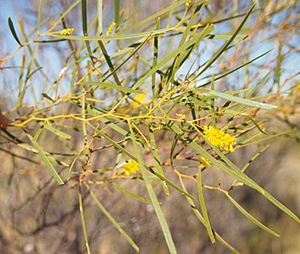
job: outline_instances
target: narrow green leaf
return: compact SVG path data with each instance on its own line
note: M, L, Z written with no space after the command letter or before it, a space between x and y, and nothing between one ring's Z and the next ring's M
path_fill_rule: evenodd
M100 201L91 189L90 189L88 185L87 188L89 189L91 196L95 202L98 207L101 211L109 220L114 226L123 236L127 241L135 250L137 252L139 252L139 248L136 244L132 239L124 230L114 218L109 212L102 204Z
M241 170L243 172L247 169L252 162L256 160L256 158L266 150L269 146L270 145L267 145L265 146L251 157L251 159L245 164ZM234 180L232 184L231 185L231 186L235 186L238 182L239 181Z
M59 42L66 41L66 39L54 39L50 40L36 40L33 42L38 43L55 43Z
M118 32L120 27L120 0L114 0L114 10L115 18L116 28L116 32Z
M176 5L177 0L173 0L171 6L171 8L169 12L167 23L167 27L170 27L172 18L173 17L173 13Z
M262 154L269 146L270 145L267 145L265 146L258 151L258 152L253 155L249 161L245 164L241 170L244 172L252 162L256 160L256 158Z
M62 138L67 140L71 140L71 138L72 136L58 129L46 124L45 126L44 124L44 128L56 135Z
M23 99L26 92L27 87L23 79L25 68L25 63L26 59L24 54L21 61L20 75L19 73L18 82L18 91L17 109L21 108L23 103Z
M115 70L114 65L111 60L110 56L109 56L104 44L100 39L98 42L98 43L101 50L108 65L113 76L115 81L117 84L117 85L121 86L121 83L119 79Z
M198 195L200 203L200 205L205 222L206 230L207 228L208 235L212 243L215 243L215 238L211 227L205 202L204 197L202 186L202 173L200 168L198 171L197 177L198 189Z
M42 93L41 95L45 98L49 100L54 103L56 101L50 97L47 93Z
M104 0L97 0L97 9L98 25L98 33L99 35L102 34L103 30L103 21L102 23L103 17L103 3L102 1Z
M85 242L85 244L87 251L88 254L91 254L88 238L86 228L85 220L84 216L83 199L81 194L79 191L79 206L81 221L83 231Z
M270 75L273 71L274 70L270 70L251 90L249 90L245 97L247 98L251 98L254 94L266 81L269 77Z
M147 204L151 204L151 200L148 200L139 195L136 194L132 192L127 190L121 186L117 184L112 182L111 185L116 189L128 196L139 201L140 202Z
M110 121L106 118L100 118L99 120L105 124L107 126L108 126L118 132L124 136L126 136L128 133L129 132L118 125Z
M159 173L164 176L164 172L163 170L161 161L159 155L156 143L155 136L150 126L149 130L150 144L152 148L152 151L153 157L156 163L156 168L157 168ZM168 187L165 181L163 183L162 181L162 186L166 195L168 195L170 194L168 188Z
M8 24L11 32L13 36L16 41L21 47L23 46L20 41L17 35L16 31L14 27L14 25L10 17L8 19Z
M25 81L26 84L28 80L36 73L43 68L40 66L38 67L31 72L27 74Z
M297 222L300 224L300 218L296 215L288 208L280 202L269 193L267 192L265 192L263 196L265 197L277 207L283 211L285 213L295 220Z
M32 143L34 147L39 154L42 160L46 165L49 172L54 178L59 185L64 184L63 180L61 178L51 163L43 150L40 146L34 139L31 135L27 134L28 137Z
M254 58L249 61L245 62L245 63L233 68L234 69L232 69L220 74L216 77L213 79L216 81L223 78L224 77L225 77L234 72L246 66L262 57L266 55L273 50L269 50L264 53ZM199 87L202 87L210 84L211 82L210 80L206 82L205 83L200 85Z
M231 94L223 92L213 91L215 90L210 90L202 88L199 91L207 92L209 95L213 95L227 100L232 101L249 106L263 109L274 109L278 107L275 105L268 104L250 100L231 95Z
M128 93L136 94L140 94L144 92L142 91L133 89L118 85L108 82L101 82L88 81L80 83L83 85L99 86L111 89L115 89L121 92Z
M86 35L87 33L87 13L86 0L81 0L81 4L82 18L82 24L83 34Z
M158 45L159 47L158 40L159 42L158 36L154 36L153 47L154 47L153 54L153 61L152 66L156 66L158 61ZM156 73L153 73L152 76L152 94L155 99L156 96ZM160 27L160 20L158 17L156 25L156 29L159 29Z
M208 38L210 39L219 40L229 40L232 36L232 34L230 33L226 34L210 34ZM244 40L248 38L248 36L247 35L239 34L237 36L236 34L235 40Z
M82 15L82 24L83 34L84 36L88 36L87 19L87 5L86 0L81 0L81 5L82 9L81 7ZM90 44L89 40L85 40L86 47L87 47L88 54L92 59L92 53Z
M24 143L21 143L17 144L18 146L26 150L31 152L38 153L36 149L32 146L28 144Z
M39 35L40 31L41 21L43 11L44 1L45 0L40 0L39 3L38 15L37 22L37 32Z
M281 76L282 72L281 67L282 69L282 64L284 57L282 53L283 45L282 41L279 41L278 49L277 64L275 72L276 77L275 80L276 84L277 82L277 87L280 88L281 84Z
M272 235L278 237L280 237L280 235L269 228L263 224L254 217L249 213L242 207L227 193L225 193L226 197L228 197L228 198L237 209L249 220L262 229Z

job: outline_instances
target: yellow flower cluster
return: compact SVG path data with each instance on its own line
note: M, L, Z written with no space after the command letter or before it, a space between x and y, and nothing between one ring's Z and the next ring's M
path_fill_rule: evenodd
M125 175L128 176L137 172L140 170L139 165L136 161L132 160L129 160L123 167Z
M228 134L225 134L223 131L216 128L212 126L204 126L203 131L204 129L204 134L208 141L214 146L219 148L220 150L234 152L233 144L234 146L236 143L236 138Z
M70 34L74 33L75 29L73 28L68 28L64 29L57 32L61 35L72 35Z
M131 105L133 108L137 108L141 106L142 102L145 101L146 97L147 99L147 95L144 93L140 94L139 94L136 96L134 98L135 102L134 100Z
M189 7L190 3L191 5L192 0L187 0L186 3L186 7Z

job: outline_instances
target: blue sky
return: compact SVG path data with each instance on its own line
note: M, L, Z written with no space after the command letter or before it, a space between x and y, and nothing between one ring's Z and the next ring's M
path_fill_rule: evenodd
M0 0L0 15L1 25L0 29L1 41L0 58L15 50L18 45L11 34L7 22L9 16L12 19L18 32L18 19L24 19L26 32L30 30L30 25L26 20L32 22L31 27L32 29L35 25L36 16L32 16L31 10L27 8L28 1L24 1L20 0L16 1L12 1ZM54 45L48 44L43 54L39 56L39 60L42 66L47 68L47 72L53 81L55 80L60 71L64 66L62 61L60 61L60 56L53 47ZM10 99L16 98L16 90L18 78L18 69L12 69L8 70L0 70L0 93ZM256 62L254 66L258 64L264 64L277 55L278 51L278 42L271 43L264 43L249 45L253 48L250 58L253 58L270 49L274 50L265 57ZM298 65L299 59L299 52L291 54L283 63L285 70L282 76L282 80L299 71ZM20 66L22 55L23 54L21 49L14 58L6 62L4 66ZM228 80L234 83L239 82L242 86L244 81L237 80L240 75L235 75ZM296 36L289 41L295 45L299 45L299 36ZM279 22L284 16L276 15L272 22L275 24ZM208 51L201 56L202 61L209 57ZM265 32L264 36L267 36L273 32L271 30ZM46 86L40 86L39 92L40 94ZM64 42L59 45L63 48L65 47L66 43ZM296 77L289 85L293 85L297 79ZM223 28L219 27L217 31L221 33ZM184 73L186 69L181 69L182 73ZM25 13L21 10L25 7ZM243 70L238 73L243 74ZM287 51L284 47L283 52ZM208 71L204 76L208 75Z

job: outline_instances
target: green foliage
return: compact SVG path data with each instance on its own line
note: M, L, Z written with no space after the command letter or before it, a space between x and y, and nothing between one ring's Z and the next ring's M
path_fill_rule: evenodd
M101 202L99 197L102 186L112 186L126 196L144 204L153 207L170 253L177 253L176 246L157 191L162 188L166 197L178 192L183 195L182 204L191 207L197 218L205 228L212 244L221 243L233 253L240 253L222 238L209 215L208 203L213 202L204 196L209 191L221 192L251 222L273 236L280 236L248 212L233 198L231 193L241 191L244 185L255 190L298 223L300 218L262 187L244 171L266 148L259 149L245 166L240 168L231 161L226 149L213 143L203 132L205 126L210 126L236 141L231 152L237 153L240 148L261 142L280 134L271 134L258 116L278 110L279 100L272 100L275 94L280 94L280 89L263 92L264 81L270 76L255 80L250 88L247 83L238 89L230 89L221 85L228 78L233 77L259 60L263 61L269 50L255 57L248 52L248 59L243 62L238 60L229 68L220 71L217 66L248 40L247 33L251 33L251 25L248 21L255 12L259 13L261 9L255 5L249 6L247 12L216 19L210 16L210 4L206 1L175 1L169 6L136 23L124 19L120 1L115 0L114 25L115 29L106 33L103 23L102 1L98 1L97 15L90 18L87 7L87 1L76 1L53 22L43 15L44 1L40 1L37 25L30 36L22 30L22 45L10 18L8 22L11 33L26 55L26 62L20 70L17 109L18 119L11 125L27 133L27 139L18 147L39 155L57 184L66 184L76 179L82 226L87 252L91 254L84 205L83 193L87 193L100 210L137 253L139 245ZM67 58L62 70L54 82L34 88L28 83L43 69L38 63L40 47L46 46L63 45ZM210 170L224 172L233 182L229 187L222 183L217 186L206 184L205 173ZM68 15L81 4L82 35L78 30L73 36L67 22ZM132 185L143 183L149 195L149 199L122 186L122 181L132 180ZM109 167L94 163L95 158L105 156L104 149L112 147L115 159ZM195 172L183 171L176 165L175 160L181 156L187 161L196 161ZM139 172L128 176L121 167L130 159L138 164ZM46 132L53 134L57 139L57 152L48 151ZM236 21L233 30L223 34L215 31L232 20ZM210 41L217 42L218 47L212 53L201 49ZM278 54L277 82L280 83L280 67L282 63L281 49ZM198 193L198 198L185 187L185 180L189 182ZM210 163L211 167L201 164L200 156ZM182 150L188 150L192 156L181 155ZM74 139L80 139L80 146L73 146ZM25 101L31 94L35 94L37 98ZM198 64L200 54L207 59ZM23 108L29 108L28 113L21 113ZM23 84L25 68L28 71ZM225 41L221 46L218 40ZM163 154L170 155L167 160ZM2 62L9 60L5 57Z

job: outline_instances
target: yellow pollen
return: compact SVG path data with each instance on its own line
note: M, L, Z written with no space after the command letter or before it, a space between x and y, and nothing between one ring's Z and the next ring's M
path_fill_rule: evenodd
M140 94L139 94L136 96L134 98L135 102L134 100L131 105L133 108L137 108L141 106L142 102L145 101L146 97L147 99L147 95L144 93Z
M193 0L187 0L186 3L186 7L189 7L192 1Z
M129 160L123 167L125 175L128 176L137 172L140 170L139 165L136 161L132 160Z
M72 35L70 34L74 33L75 29L73 28L68 28L64 29L57 32L61 35Z
M234 146L236 143L236 138L228 134L225 134L223 131L216 128L212 126L204 126L203 128L205 137L212 145L219 148L220 150L234 152L233 144Z

